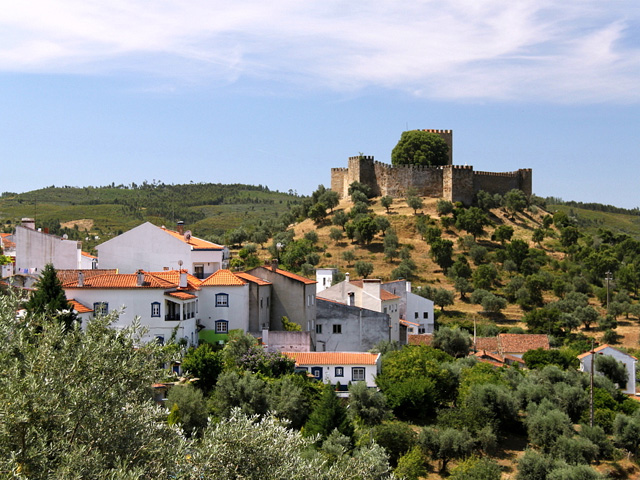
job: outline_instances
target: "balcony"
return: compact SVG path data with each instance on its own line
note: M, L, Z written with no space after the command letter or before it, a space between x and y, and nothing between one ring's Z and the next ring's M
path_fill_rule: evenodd
M165 315L165 321L177 321L181 320L181 317L179 313L174 313L176 314L169 314Z

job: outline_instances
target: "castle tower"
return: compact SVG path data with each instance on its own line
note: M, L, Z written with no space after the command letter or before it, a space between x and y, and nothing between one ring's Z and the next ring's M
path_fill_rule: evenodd
M422 131L436 134L442 138L447 144L449 148L449 158L448 165L453 165L453 134L452 130L423 129Z

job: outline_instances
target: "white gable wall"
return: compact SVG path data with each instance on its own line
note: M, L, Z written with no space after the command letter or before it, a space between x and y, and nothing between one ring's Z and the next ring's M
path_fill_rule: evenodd
M75 269L80 268L80 264L81 250L78 242L73 240L68 240L18 225L16 228L16 268L17 272L24 272L25 269L36 269L30 273L40 274L47 263L52 263L56 269Z
M153 339L157 336L162 336L166 342L171 338L173 331L177 326L176 339L186 338L190 345L197 345L198 338L196 326L197 313L193 318L181 320L165 320L167 300L177 303L196 302L191 300L181 302L165 295L165 289L147 288L142 287L137 289L65 288L66 297L71 298L93 309L95 303L104 302L108 303L108 311L120 310L124 307L119 319L112 327L116 328L131 325L135 317L139 317L140 324L148 329L147 334L142 339L146 341ZM160 316L152 317L152 302L160 302Z
M596 356L601 355L606 355L614 357L615 359L624 363L628 374L628 380L627 384L620 387L624 393L631 394L635 394L636 390L636 360L632 357L612 347L608 346L601 350L594 353ZM586 372L591 372L591 353L580 360L580 370ZM594 360L594 368L597 368L595 364L595 357Z

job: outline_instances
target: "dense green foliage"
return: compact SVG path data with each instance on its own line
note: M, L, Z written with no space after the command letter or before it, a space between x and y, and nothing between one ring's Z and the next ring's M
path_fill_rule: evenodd
M446 142L438 135L434 133L417 130L403 132L399 141L392 151L391 160L393 165L404 165L402 164L433 166L448 164L449 160L448 154L449 148Z

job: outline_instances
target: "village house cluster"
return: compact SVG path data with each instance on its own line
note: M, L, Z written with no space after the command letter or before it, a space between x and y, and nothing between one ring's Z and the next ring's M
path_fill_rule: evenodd
M334 284L336 269L319 267L314 280L280 269L276 261L241 273L228 270L230 254L226 247L195 237L180 221L174 230L146 222L97 246L98 257L82 251L80 242L68 240L37 229L32 219L24 219L13 234L2 234L3 252L15 259L14 265L3 266L3 282L18 288L32 288L46 264L53 264L70 303L84 326L93 317L115 311L119 312L115 328L131 324L136 318L146 330L146 341L179 341L195 347L201 342L224 343L232 330L240 330L260 339L266 350L282 352L294 360L298 369L305 370L319 380L345 387L351 382L362 381L375 388L375 377L380 368L380 354L367 353L382 340L401 344L431 344L434 331L434 302L412 292L411 282L404 280L385 282L375 279L352 280L347 272L345 280ZM478 360L495 366L514 365L524 366L523 354L532 349L550 349L547 335L502 334L495 337L474 339L474 355ZM629 372L629 384L620 387L626 392L635 392L635 358L606 345L580 357L581 370L590 371L590 355L610 355L624 363ZM300 331L284 330L286 321L299 325Z

